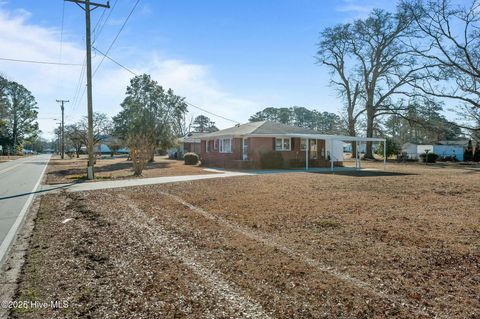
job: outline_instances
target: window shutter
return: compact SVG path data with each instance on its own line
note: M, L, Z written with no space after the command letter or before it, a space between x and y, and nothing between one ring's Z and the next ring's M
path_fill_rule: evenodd
M294 150L294 142L295 138L291 138L290 141L291 139L290 144L290 149L293 150Z
M277 150L276 149L276 138L273 138L273 151Z
M218 150L219 142L219 140L217 139L215 139L214 149L217 150Z

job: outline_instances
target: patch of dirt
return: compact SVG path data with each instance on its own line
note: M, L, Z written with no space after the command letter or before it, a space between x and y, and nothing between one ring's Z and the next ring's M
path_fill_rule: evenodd
M78 159L67 159L61 160L58 155L50 160L47 172L47 177L46 184L56 184L71 183L77 181L86 181L87 156L82 156ZM214 174L214 172L206 171L202 168L198 166L185 165L183 161L169 159L164 156L156 156L154 162L147 164L143 172L141 177L151 177L174 176L187 175ZM133 175L132 162L127 160L127 156L117 156L113 158L107 156L103 156L97 159L95 166L95 181L106 180L132 178L140 178Z
M479 173L468 169L406 165L389 165L389 171L396 174L362 177L332 174L293 173L237 177L89 192L44 195L16 300L29 298L42 301L68 300L69 309L45 309L11 313L18 318L134 317L139 318L177 317L185 318L264 317L283 318L412 318L474 318L480 316L480 219L478 189Z

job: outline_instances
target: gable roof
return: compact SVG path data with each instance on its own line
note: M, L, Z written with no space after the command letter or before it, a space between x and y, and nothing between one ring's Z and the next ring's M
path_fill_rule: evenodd
M222 136L233 136L254 135L258 135L291 134L318 134L318 132L314 130L303 128L285 124L269 121L261 121L257 122L253 122L239 125L212 133L204 134L201 138L210 138Z
M329 135L321 134L317 131L313 130L280 123L269 121L261 121L257 122L253 122L235 126L230 128L211 133L203 134L197 138L204 140L213 139L221 137L231 138L232 137L243 137L247 136L258 137L278 137L282 136L289 137L295 137L330 140L347 141L385 141L385 138L372 138L353 136Z

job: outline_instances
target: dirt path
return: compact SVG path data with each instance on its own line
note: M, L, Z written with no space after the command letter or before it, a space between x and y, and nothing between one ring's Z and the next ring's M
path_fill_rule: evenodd
M152 242L156 245L165 249L164 253L170 258L177 260L183 263L194 273L210 288L217 298L219 302L230 308L231 312L247 318L263 318L268 319L270 317L256 301L251 300L245 293L223 278L222 274L215 271L202 264L199 260L198 251L183 239L178 237L167 231L160 225L151 221L145 212L136 205L126 196L122 195L118 197L123 199L131 210L133 219L129 218L123 218L121 222L128 223L143 235L144 242Z
M204 217L236 232L250 239L254 240L272 248L277 249L309 266L317 269L359 288L364 289L368 292L395 304L408 308L417 315L427 316L432 314L437 318L447 318L442 314L428 313L419 306L408 301L404 297L397 295L392 295L374 286L370 283L360 280L345 272L340 271L334 267L329 266L317 260L308 257L298 252L282 243L282 239L269 235L258 232L254 232L241 225L230 222L201 208L187 202L180 197L164 192L160 193L173 199L179 203L187 207L192 211L199 214Z

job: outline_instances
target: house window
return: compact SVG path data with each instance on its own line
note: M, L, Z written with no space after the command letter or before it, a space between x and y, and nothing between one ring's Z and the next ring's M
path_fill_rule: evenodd
M228 139L220 139L219 142L219 152L222 153L231 153L231 139L227 138Z
M207 150L207 152L212 152L214 149L213 150L214 142L213 140L207 140L206 146Z
M300 150L303 151L307 150L307 139L305 138L301 138L300 141Z
M275 141L275 150L278 151L290 151L291 149L291 139L289 138L276 138Z

